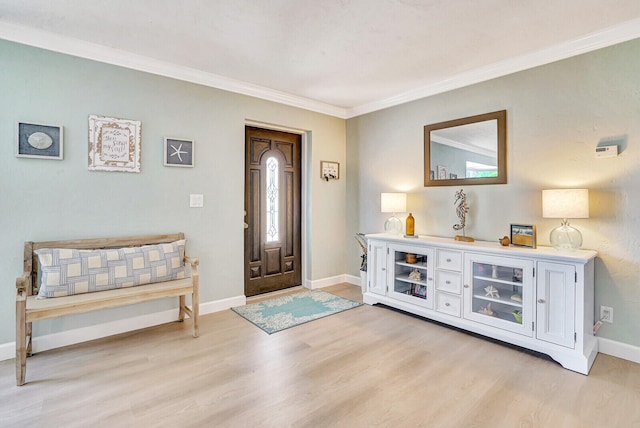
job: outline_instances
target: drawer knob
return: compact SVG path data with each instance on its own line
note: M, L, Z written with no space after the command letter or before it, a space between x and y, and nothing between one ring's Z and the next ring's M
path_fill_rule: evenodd
M450 263L452 260L449 258L447 258L446 261Z
M448 280L444 282L447 284L451 284L451 281Z
M538 303L542 304L546 302L545 301L544 299L538 299Z
M449 304L451 303L447 302L446 301L445 306L449 307L451 305Z
M464 284L464 288L469 288L469 285L468 284Z
M383 268L380 270L385 271L386 271L386 268Z

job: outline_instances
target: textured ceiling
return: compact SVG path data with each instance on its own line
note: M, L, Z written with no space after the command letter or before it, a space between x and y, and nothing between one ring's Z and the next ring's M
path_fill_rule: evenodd
M62 37L68 47L76 41L89 42L128 55L232 80L238 83L318 102L347 111L370 106L415 90L444 85L455 76L469 75L474 72L579 39L588 39L591 35L640 19L640 0L541 0L537 1L499 0L187 0L180 1L160 0L0 0L0 37L49 48L46 37ZM58 50L74 53L72 48Z

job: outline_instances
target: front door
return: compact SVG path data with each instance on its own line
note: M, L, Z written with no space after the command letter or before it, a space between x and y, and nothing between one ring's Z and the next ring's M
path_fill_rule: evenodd
M268 130L247 126L245 132L245 206L247 227L245 231L245 293L247 297L300 285L301 281L301 240L300 236L301 188L301 135Z

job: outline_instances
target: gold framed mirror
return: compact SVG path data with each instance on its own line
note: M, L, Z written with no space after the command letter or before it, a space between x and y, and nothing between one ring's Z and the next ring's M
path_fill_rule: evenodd
M506 133L506 110L493 112L424 126L424 187L439 186L497 184L507 184Z

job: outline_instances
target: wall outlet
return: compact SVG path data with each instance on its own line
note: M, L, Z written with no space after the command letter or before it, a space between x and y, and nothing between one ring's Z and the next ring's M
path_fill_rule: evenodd
M600 306L600 320L604 322L611 323L613 323L613 308L611 307L604 306Z

